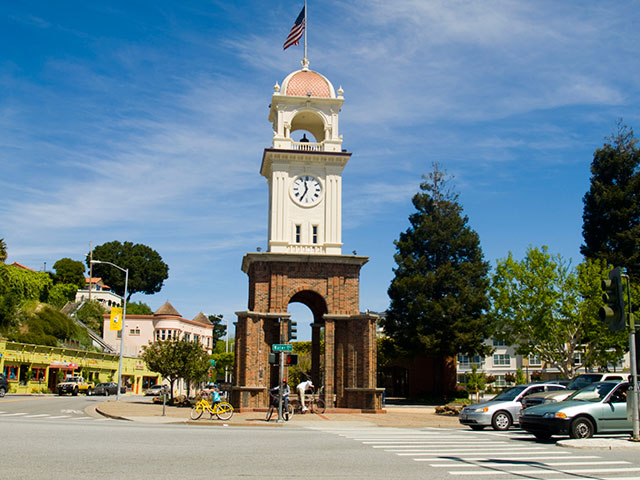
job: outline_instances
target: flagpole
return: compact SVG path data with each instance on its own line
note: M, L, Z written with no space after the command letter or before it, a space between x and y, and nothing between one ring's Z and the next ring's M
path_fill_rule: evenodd
M307 0L305 0L305 8L304 6L305 14L305 20L304 39L305 37L304 46L304 58L303 63L305 63L308 65L307 49L308 27L307 15L308 16Z

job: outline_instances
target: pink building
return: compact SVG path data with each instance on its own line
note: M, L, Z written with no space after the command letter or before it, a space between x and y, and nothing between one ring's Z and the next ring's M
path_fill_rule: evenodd
M183 318L169 302L165 302L153 315L126 315L123 331L124 335L124 343L123 352L125 356L138 357L142 352L142 347L156 341L171 339L184 339L201 344L208 353L212 353L212 324L203 313L199 313L193 320ZM121 340L120 331L109 330L110 316L104 314L104 341L110 345L119 353Z

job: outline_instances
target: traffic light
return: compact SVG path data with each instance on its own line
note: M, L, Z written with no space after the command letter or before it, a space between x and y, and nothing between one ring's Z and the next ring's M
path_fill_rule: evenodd
M290 320L289 319L288 326L288 341L294 340L297 339L297 322Z
M607 322L611 331L622 331L626 329L626 323L625 306L623 296L622 276L620 267L617 267L609 272L609 280L602 280L601 287L604 292L602 298L605 305L599 309L599 314L601 322Z
M297 365L298 363L298 355L296 354L287 354L286 357L286 363L288 366Z

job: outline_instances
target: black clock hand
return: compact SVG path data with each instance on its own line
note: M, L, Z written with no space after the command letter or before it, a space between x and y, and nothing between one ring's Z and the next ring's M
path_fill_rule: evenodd
M307 181L304 181L305 189L301 197L301 200L304 199L304 198L308 191L308 185Z

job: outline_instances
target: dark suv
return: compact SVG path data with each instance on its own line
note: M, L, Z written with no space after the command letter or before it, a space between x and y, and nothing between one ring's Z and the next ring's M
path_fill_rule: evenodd
M4 397L6 393L7 393L9 389L9 385L5 375L0 373L0 397Z

